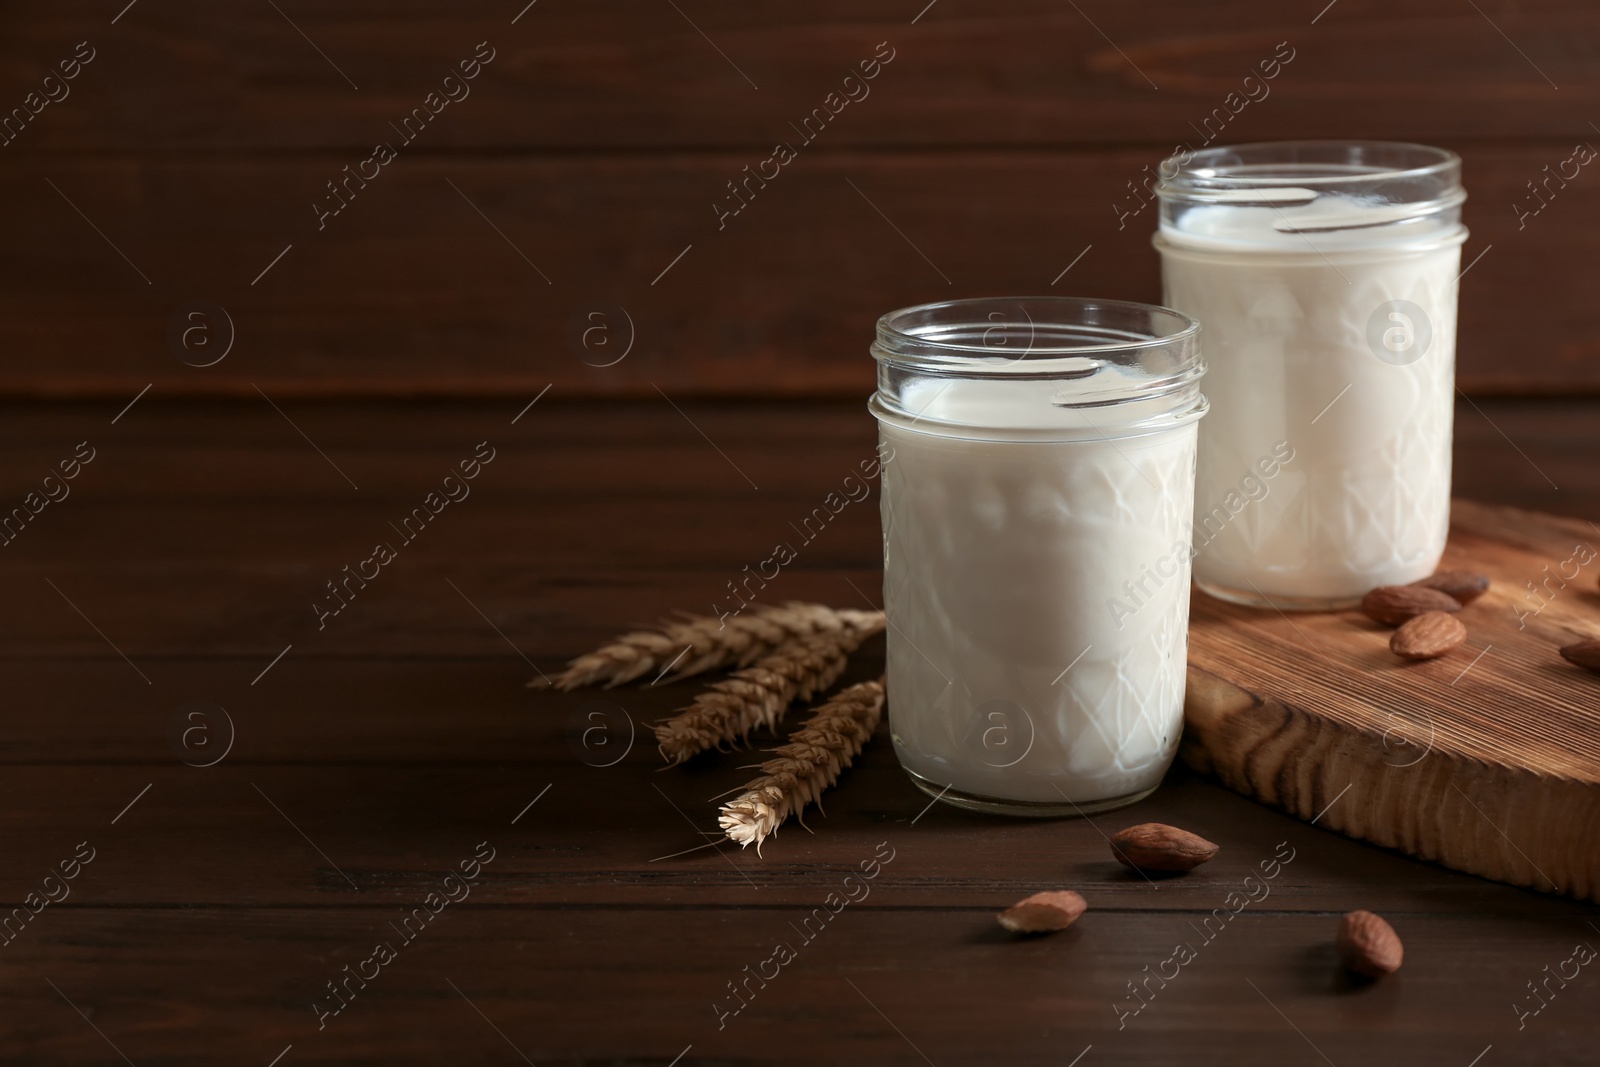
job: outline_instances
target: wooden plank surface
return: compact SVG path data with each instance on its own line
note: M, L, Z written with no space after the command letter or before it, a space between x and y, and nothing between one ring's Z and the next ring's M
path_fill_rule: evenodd
M525 398L475 405L289 405L284 410L316 444L315 448L265 401L196 407L146 397L113 427L116 403L7 410L0 432L10 474L4 499L14 504L84 438L100 450L64 502L49 505L0 555L0 579L12 611L0 614L1 646L14 657L110 655L102 640L44 581L55 580L131 657L219 654L263 665L292 641L295 655L503 655L511 650L449 583L453 580L521 650L545 668L633 623L648 623L679 607L707 611L745 564L759 560L874 450L876 430L864 403L691 404L676 411L666 401L568 405L551 396L511 425ZM1600 513L1600 481L1591 459L1594 410L1587 402L1463 402L1457 421L1457 492L1567 515ZM881 545L875 502L847 506L771 586L770 596L852 604L879 579ZM311 604L343 566L355 563L485 438L500 450L463 502L449 507L351 607L320 630ZM107 530L138 539L136 553L107 552ZM317 451L318 446L363 488L354 490Z
M266 402L184 405L147 397L111 427L118 404L62 404L8 411L0 423L0 491L20 499L79 439L100 449L72 489L0 552L0 587L8 597L0 664L12 713L0 762L0 837L8 860L0 900L14 907L84 841L97 851L70 886L8 942L1 1063L270 1063L548 1063L1008 1063L1273 1064L1332 1061L1422 1064L1581 1063L1596 1039L1596 979L1586 969L1534 1015L1528 988L1595 935L1582 905L1428 865L1292 819L1179 768L1148 801L1094 821L1000 821L925 803L880 735L806 831L787 826L763 853L665 855L693 846L713 823L712 796L744 780L747 755L716 756L664 774L643 742L615 763L573 728L599 699L615 702L616 740L685 702L693 686L563 694L523 689L529 675L614 632L710 594L871 449L873 425L859 403L745 405L563 402L552 395L510 426L523 404L296 405L285 410L362 488L353 490ZM1582 514L1600 506L1600 482L1584 455L1597 412L1588 402L1496 401L1462 412L1457 458L1461 492ZM462 501L319 637L306 590L487 436L501 449ZM873 593L879 538L874 499L844 511L771 590L849 604L847 579ZM448 906L321 1030L313 1004L328 1006L325 982L360 964L436 883L485 840L496 852L467 899ZM1101 834L1148 818L1188 826L1222 845L1218 859L1182 879L1150 883L1114 864ZM759 963L883 842L895 858L743 1011L718 1028L728 984ZM1330 948L1338 914L1356 906L1383 912L1406 939L1407 965L1389 981L1359 988L1340 981ZM1068 934L1024 943L997 936L992 911L1045 886L1078 889L1092 909ZM235 737L224 758L172 731L198 700L226 710ZM1295 851L1262 900L1221 921L1215 913L1281 843ZM1163 965L1180 941L1199 945L1197 957L1133 1016L1128 983ZM852 677L881 670L880 640L857 654ZM683 415L762 486L752 490ZM225 720L208 711L205 743L222 745Z
M319 1032L308 1002L334 973L364 958L401 910L65 910L32 941L17 940L3 987L21 1021L12 1034L32 1064L123 1062L48 986L23 977L41 966L133 1063L206 1064L220 1057L263 1064L291 1045L282 1063L594 1062L667 1063L974 1063L1065 1064L1078 1055L1135 1064L1231 1064L1340 1062L1467 1063L1489 1046L1508 1063L1581 1063L1592 1030L1581 1009L1595 987L1587 975L1572 983L1518 1035L1502 1025L1524 977L1569 957L1573 935L1558 923L1530 921L1483 932L1476 921L1435 914L1401 922L1411 954L1406 979L1358 989L1337 986L1329 947L1335 916L1242 914L1202 950L1200 958L1119 1032L1111 1007L1113 990L1170 955L1174 940L1198 940L1183 917L1104 912L1095 924L1046 941L1014 944L992 933L988 910L876 905L876 894L842 913L720 1031L712 1001L781 939L799 940L788 924L806 913L799 907L700 910L671 904L636 910L570 908L513 912L467 902L447 911ZM641 943L673 962L666 969L639 968ZM153 970L169 975L182 1000L141 980ZM907 842L894 864L926 862Z
M18 142L43 151L226 152L367 146L486 40L496 57L427 134L431 150L769 147L886 40L896 56L827 134L835 146L1167 144L1186 138L1230 91L1257 93L1234 121L1261 137L1356 136L1394 138L1580 138L1597 95L1591 79L1597 16L1582 0L1548 0L1474 10L1446 0L1419 0L1402 8L1347 1L1318 19L1319 5L1230 0L1201 6L1174 0L1065 6L1042 0L1006 0L985 4L837 0L795 8L620 2L598 7L542 1L513 22L527 0L463 0L446 10L417 0L228 8L187 0L136 8L111 25L115 9L27 0L6 6L6 83L29 88L86 38L98 51L61 105L49 105ZM1293 57L1262 90L1243 83L1280 50Z
M988 5L825 4L799 11L631 2L602 7L475 0L444 11L422 3L222 8L191 0L110 12L31 0L0 11L0 109L62 92L0 146L0 345L0 396L126 398L152 382L157 395L496 396L554 386L568 395L860 395L872 381L866 351L875 317L898 306L953 295L1053 291L1156 300L1159 288L1146 178L1177 144L1307 137L1390 137L1435 142L1464 153L1470 229L1460 334L1461 382L1470 393L1600 393L1600 362L1582 286L1566 284L1600 256L1600 184L1567 160L1593 138L1595 9L1576 0L1551 0L1494 11L1438 0L1396 8L1347 1L1321 15L1259 0L1067 8L1037 0ZM732 219L712 206L761 161L883 41L895 58ZM328 185L352 170L483 40L495 57L391 162L329 199ZM237 340L225 360L203 369L167 339L174 315L197 299L224 309ZM1235 114L1246 77L1278 53L1295 56ZM604 352L577 344L597 300L610 303ZM68 83L58 76L82 40L95 55ZM213 311L204 335L220 346L226 330Z
M1467 626L1467 641L1448 655L1420 663L1403 660L1387 648L1392 629L1355 610L1294 616L1196 598L1191 617L1190 682L1185 705L1185 761L1240 792L1340 832L1511 884L1595 900L1600 888L1600 679L1558 657L1560 647L1600 635L1600 524L1457 500L1452 510L1450 540L1441 568L1485 574L1492 586L1457 616Z
M337 5L18 1L0 10L0 115L37 108L0 152L0 503L13 508L85 440L97 457L0 552L0 665L10 712L0 764L1 901L16 907L83 842L98 850L61 900L3 940L0 1064L814 1063L1023 1064L1578 1063L1593 1050L1595 979L1587 969L1518 1025L1528 988L1595 935L1579 905L1428 865L1297 822L1179 768L1158 794L1114 819L1014 824L924 805L880 735L808 833L788 827L765 854L661 856L696 844L744 757L714 758L662 775L643 744L610 767L576 739L597 695L527 692L525 679L628 625L708 604L872 451L867 342L883 310L946 295L1051 290L1155 298L1150 209L1117 226L1134 184L1287 40L1295 56L1223 138L1394 137L1442 143L1465 154L1473 264L1464 280L1457 488L1464 496L1565 514L1600 515L1594 431L1600 364L1579 279L1595 257L1597 194L1586 170L1522 227L1528 187L1592 136L1595 9L1576 0L1507 4L1110 4L829 2L800 9L702 3L348 0ZM880 546L874 500L853 505L802 551L769 592L842 604L876 590ZM320 1030L314 1004L482 840L497 850L474 887ZM497 459L347 607L318 627L316 598L485 439ZM751 205L720 229L711 203L884 41L895 58ZM495 57L449 107L321 229L311 205L483 40ZM750 1006L723 1024L711 1006L883 841L896 858ZM1112 864L1101 836L1127 819L1185 824L1223 845L1219 859L1185 878L1152 885ZM1376 987L1339 982L1329 948L1337 914L1358 905L1383 911L1407 939L1407 968ZM1296 852L1270 889L1130 1020L1128 985L1163 964L1282 842ZM1016 944L995 934L994 909L1048 885L1078 888L1093 910L1065 936ZM689 698L684 686L611 694L610 722L641 729ZM95 51L62 100L29 98L81 43ZM229 352L173 344L189 302L208 301L201 337ZM575 343L601 300L610 349ZM882 667L877 641L851 667L863 677Z
M122 402L153 382L152 394L258 395L530 396L551 383L560 395L865 395L875 378L868 350L876 317L896 307L958 295L1054 291L1160 301L1153 207L1120 224L1114 205L1159 150L830 153L807 159L721 228L711 202L748 159L736 153L463 161L426 157L399 159L320 231L311 204L344 160L334 156L266 162L26 159L1 173L0 340L15 354L0 371L0 394L87 396ZM1600 258L1600 187L1574 186L1522 229L1510 207L1545 163L1566 157L1552 143L1476 149L1469 158L1466 263L1483 254L1463 281L1459 353L1461 384L1471 392L1552 392L1600 389L1600 361L1582 286L1550 286L1543 270ZM229 333L216 311L198 321L194 353L168 341L173 316L197 299L224 309L235 340L225 359L203 369L184 363L208 358ZM610 302L585 349L582 327L596 301ZM74 204L113 240L125 260L74 210ZM1505 314L1505 306L1538 306L1537 317Z

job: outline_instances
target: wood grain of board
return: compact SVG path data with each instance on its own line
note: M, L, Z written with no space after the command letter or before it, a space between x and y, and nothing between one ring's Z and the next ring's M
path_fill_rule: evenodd
M1490 591L1459 614L1470 632L1467 643L1440 659L1408 663L1388 651L1390 630L1357 611L1292 615L1231 605L1197 594L1193 607L1184 760L1240 792L1331 829L1451 867L1533 889L1600 900L1600 677L1561 660L1558 647L1600 634L1600 528L1590 522L1456 500L1443 568L1479 571L1494 581Z

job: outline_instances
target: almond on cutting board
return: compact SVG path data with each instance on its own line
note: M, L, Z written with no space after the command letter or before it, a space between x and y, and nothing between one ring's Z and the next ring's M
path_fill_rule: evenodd
M1441 611L1429 611L1407 620L1391 635L1390 648L1396 655L1413 660L1424 660L1439 657L1461 645L1467 637L1467 629L1455 615Z
M1575 665L1600 673L1600 639L1588 639L1560 648L1561 656Z
M1411 587L1428 588L1442 592L1450 596L1464 606L1474 601L1487 592L1491 584L1488 576L1475 572L1460 570L1437 571L1433 576L1411 583Z
M1004 929L1018 933L1045 933L1064 929L1078 919L1087 909L1086 900L1079 894L1071 890L1040 891L997 914L997 920Z
M1417 586L1381 586L1370 591L1362 601L1361 609L1368 616L1378 622L1397 626L1416 616L1432 611L1453 613L1461 610L1461 602L1447 594L1434 589Z
M1364 909L1347 913L1341 920L1337 936L1337 945L1341 962L1350 970L1367 977L1375 978L1392 973L1400 967L1403 959L1403 944L1393 928L1380 916Z
M1213 858L1219 852L1219 846L1193 833L1166 824L1144 823L1122 830L1109 839L1113 855L1123 865L1139 871L1169 873L1188 871Z

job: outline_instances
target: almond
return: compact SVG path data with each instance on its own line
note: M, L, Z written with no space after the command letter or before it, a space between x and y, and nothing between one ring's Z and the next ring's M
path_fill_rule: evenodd
M1407 620L1392 635L1389 644L1395 654L1407 659L1424 660L1441 656L1462 644L1467 636L1466 627L1454 615L1441 611L1429 611Z
M1412 583L1411 587L1428 588L1445 593L1463 605L1467 605L1480 597L1490 588L1491 582L1488 576L1475 572L1456 570L1438 572L1431 576Z
M1178 872L1190 870L1213 858L1220 847L1197 835L1169 825L1157 823L1144 823L1124 829L1110 838L1111 849L1116 859L1125 866L1145 872Z
M1079 893L1067 890L1037 892L997 914L997 921L1007 930L1018 933L1045 933L1064 929L1080 917L1087 909L1086 901Z
M1600 672L1600 639L1588 639L1561 648L1560 653L1565 659L1574 664L1592 671Z
M1355 910L1343 916L1338 930L1337 945L1340 958L1344 965L1355 973L1374 978L1392 973L1400 967L1403 959L1403 944L1393 928L1380 916L1365 910Z
M1461 608L1461 603L1447 594L1437 590L1416 586L1381 586L1370 591L1362 601L1362 611L1376 621L1390 625L1398 625L1414 617L1430 611L1457 613Z

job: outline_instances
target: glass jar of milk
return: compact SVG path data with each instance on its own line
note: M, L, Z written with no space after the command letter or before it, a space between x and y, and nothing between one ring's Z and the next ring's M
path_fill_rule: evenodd
M1185 315L1148 305L1072 298L956 300L895 311L877 323L878 388L870 406L880 425L889 719L898 758L920 789L949 803L978 810L1044 815L1083 814L1131 803L1155 789L1174 756L1182 728L1197 422L1206 412L1197 324Z
M1418 144L1288 142L1214 148L1170 158L1161 167L1159 234L1166 303L1202 322L1209 368L1206 391L1214 410L1201 429L1194 522L1194 581L1208 593L1231 601L1278 608L1329 609L1353 604L1374 586L1408 583L1433 573L1444 549L1449 519L1457 291L1462 243L1460 157Z

